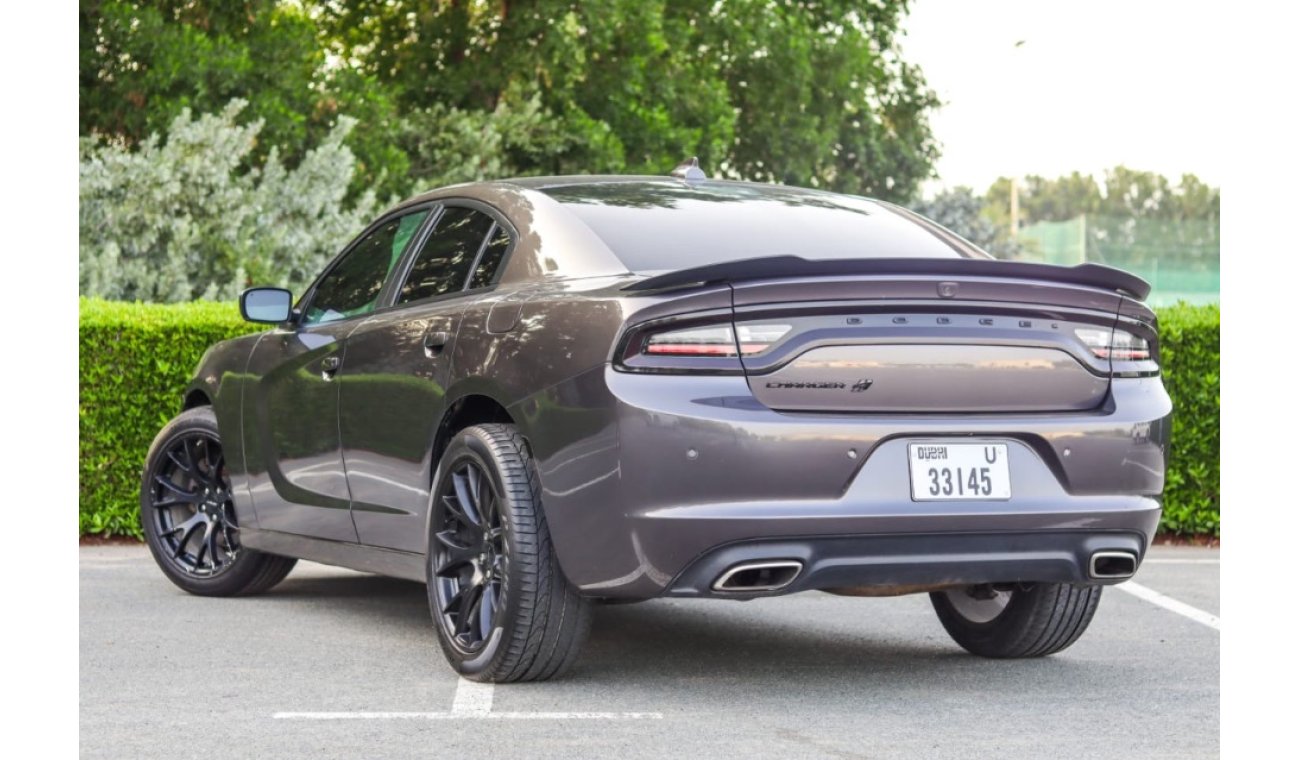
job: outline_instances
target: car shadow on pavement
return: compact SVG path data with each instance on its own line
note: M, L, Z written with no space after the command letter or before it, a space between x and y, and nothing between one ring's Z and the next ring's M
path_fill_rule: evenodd
M773 601L761 609L735 611L729 602L706 601L676 602L663 601L598 608L590 640L567 680L592 685L622 680L667 693L686 687L723 698L737 689L776 706L791 696L771 684L789 682L806 698L832 694L904 694L919 689L941 688L976 700L989 689L1022 697L1036 692L1038 682L1071 681L1086 671L1118 678L1124 667L1116 663L1081 659L1072 655L1016 660L993 660L970 655L953 643L929 608L928 600L914 599L905 607L896 600L818 599L816 594L803 594Z
M266 599L281 603L307 602L315 609L328 610L330 614L344 617L355 614L377 625L430 627L430 621L425 584L376 575L350 573L333 577L297 577L293 574L265 595Z
M653 601L639 604L595 606L592 633L571 673L562 681L588 685L618 681L663 685L666 690L688 681L726 681L737 687L747 682L770 684L774 677L796 677L808 688L808 675L816 675L817 690L894 686L959 685L969 680L971 688L985 688L1004 679L1008 688L1018 688L1027 674L1082 667L1067 656L1009 662L971 657L951 642L935 618L925 615L924 633L917 636L915 608L897 626L888 622L895 610L881 607L871 613L856 605L883 604L877 600L844 600L839 603L800 595L759 609L731 602ZM277 604L302 602L337 619L356 618L357 623L415 629L432 636L424 584L378 576L351 574L339 577L291 577L266 596ZM863 621L859 629L846 625L846 614Z

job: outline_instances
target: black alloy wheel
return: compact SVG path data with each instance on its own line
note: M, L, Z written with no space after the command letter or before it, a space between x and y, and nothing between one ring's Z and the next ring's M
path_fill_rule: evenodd
M589 629L591 605L563 575L546 523L540 479L527 442L512 424L486 423L465 428L453 436L439 460L429 502L429 548L426 556L429 603L440 647L450 666L463 678L483 682L542 681L561 675L574 662Z
M151 520L168 559L180 572L201 577L216 577L231 568L240 551L237 523L220 441L215 435L198 430L185 432L168 443L154 469L150 494Z
M508 591L509 557L500 508L501 500L483 466L469 456L453 463L437 501L434 529L431 585L435 600L438 622L449 641L463 654L473 654L481 649L495 628Z
M180 413L161 430L151 446L142 476L140 508L141 525L149 548L161 570L175 585L190 593L207 596L249 595L264 592L282 581L294 567L296 559L268 554L242 546L242 536L217 422L211 407L197 407Z

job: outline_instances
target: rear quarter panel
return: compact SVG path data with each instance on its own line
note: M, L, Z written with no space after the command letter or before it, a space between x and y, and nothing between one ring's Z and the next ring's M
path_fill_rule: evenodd
M612 544L603 550L628 558L636 557L630 535L611 535L607 525L619 507L620 458L618 428L619 403L607 387L606 372L623 325L701 310L730 308L730 291L726 286L704 289L685 296L629 296L619 289L629 281L626 277L582 279L538 284L516 290L504 289L467 307L454 348L454 380L448 391L449 405L470 395L486 395L506 407L527 441L539 472L545 510L562 568L572 578L579 571L574 559L588 560L587 543L595 536ZM500 314L522 302L514 325Z

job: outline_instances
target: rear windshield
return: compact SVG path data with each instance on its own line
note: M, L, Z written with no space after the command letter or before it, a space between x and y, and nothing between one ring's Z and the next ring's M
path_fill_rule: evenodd
M984 258L988 256L972 245L938 228L885 205L862 198L776 186L717 182L688 183L672 180L560 186L542 189L592 228L629 270L637 272L670 271L742 259L792 254L807 259L873 258Z

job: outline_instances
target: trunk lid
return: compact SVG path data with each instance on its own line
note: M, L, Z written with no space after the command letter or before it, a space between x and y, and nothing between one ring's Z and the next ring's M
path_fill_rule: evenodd
M1020 413L1085 411L1102 405L1110 387L1110 360L1096 357L1077 335L1076 329L1113 329L1122 298L1118 293L1087 285L999 276L908 274L900 273L871 276L808 277L735 282L732 286L736 334L770 334L789 328L763 351L742 356L741 361L755 399L772 409L795 412L948 413Z

